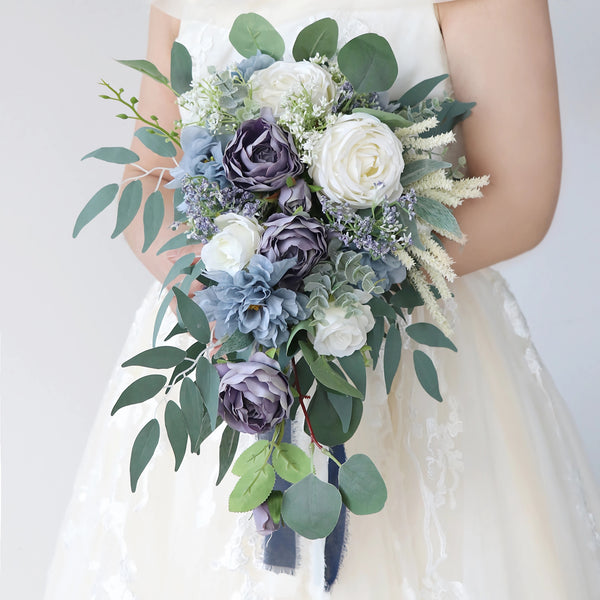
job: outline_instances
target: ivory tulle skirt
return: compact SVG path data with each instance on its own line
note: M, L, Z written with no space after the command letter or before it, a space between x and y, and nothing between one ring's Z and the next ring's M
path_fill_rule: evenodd
M263 542L249 517L227 512L227 498L236 478L230 475L216 488L219 433L204 442L200 456L187 455L179 472L173 473L173 456L165 435L135 494L129 490L128 463L132 442L142 425L158 411L152 401L108 416L120 391L142 372L117 368L93 429L49 575L46 600L81 600L310 599L314 598L400 600L590 600L600 598L600 501L570 418L529 337L527 326L502 277L488 268L460 279L455 287L455 299L444 308L455 326L456 353L436 348L429 352L437 366L444 403L437 403L420 389L406 350L391 395L387 398L380 369L370 376L362 425L347 447L348 453L365 452L378 466L388 486L388 502L381 513L365 517L349 517L347 544L339 575L330 592L323 591L323 544L303 540L298 546L299 564L294 575L267 571L262 565ZM159 288L153 288L137 315L122 357L127 359L150 344ZM417 310L416 320L428 318Z

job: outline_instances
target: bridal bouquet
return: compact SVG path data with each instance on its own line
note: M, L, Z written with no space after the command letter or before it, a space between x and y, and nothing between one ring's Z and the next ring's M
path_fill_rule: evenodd
M486 178L469 179L443 157L443 148L454 141L453 126L468 115L473 104L427 98L444 76L426 80L394 100L385 93L397 79L398 64L386 39L371 33L354 38L338 50L338 25L329 17L302 29L292 49L294 61L283 60L284 40L265 19L253 13L238 16L229 34L232 45L245 58L223 70L211 68L206 78L192 82L192 62L188 51L178 42L173 45L170 80L148 61L121 61L173 89L187 121L171 130L163 128L156 117L145 118L136 110L137 100L103 82L108 92L101 97L124 104L129 112L118 117L144 121L135 134L155 154L174 161L179 147L184 154L170 170L169 188L175 188L174 228L182 229L158 253L202 242L201 260L191 251L176 261L164 284L184 276L165 296L156 321L154 347L128 360L123 366L139 365L162 372L143 376L124 389L111 412L175 392L164 406L164 419L150 419L134 440L130 466L132 491L156 449L163 424L172 447L177 471L187 451L199 453L202 442L216 430L221 430L218 485L229 469L239 478L228 501L232 512L253 511L259 530L269 533L284 525L309 539L328 536L337 524L344 506L357 515L378 512L386 503L386 486L374 463L365 455L335 451L353 436L360 423L367 386L367 372L381 360L388 394L401 359L404 335L421 345L456 349L436 300L452 296L447 283L454 278L451 262L437 234L460 242L464 239L451 210L465 198L478 196ZM142 205L141 178L149 173L140 167L140 177L128 182L121 191L114 237L126 229ZM160 188L144 200L145 252L158 235L165 209ZM411 357L418 380L431 397L442 402L435 366L425 351L414 349ZM164 340L188 333L189 348L156 344L160 325L172 297L177 301L178 323ZM118 196L119 184L100 189L79 215L74 235ZM126 148L100 148L87 156L123 164L135 164L140 157ZM340 469L333 481L323 481L314 468L314 452L322 452ZM412 309L425 303L438 325L408 321ZM308 444L291 443L289 421L303 422ZM256 441L236 457L240 433L258 436ZM191 298L187 295L194 280L205 286Z

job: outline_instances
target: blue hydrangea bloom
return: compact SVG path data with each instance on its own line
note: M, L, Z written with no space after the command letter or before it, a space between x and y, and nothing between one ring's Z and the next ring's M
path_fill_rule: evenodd
M222 162L224 149L231 139L232 135L213 135L206 128L198 126L187 126L181 132L181 143L184 154L179 165L169 171L174 179L165 187L172 188L180 188L186 176L203 176L210 181L218 183L220 187L226 187L230 185L225 175Z
M248 81L252 74L256 71L264 69L268 67L275 62L274 58L267 54L263 54L258 49L255 55L245 59L238 63L237 70L245 81Z
M261 255L254 255L246 269L231 275L223 271L211 272L209 277L218 283L196 293L195 300L205 313L208 319L216 322L215 334L217 338L233 333L237 329L243 333L251 333L258 343L266 347L277 347L289 338L288 327L308 317L306 305L308 299L305 295L288 289L275 287L289 268L296 263L292 258L273 263Z
M385 290L389 290L393 284L398 284L404 281L407 275L406 268L401 261L391 254L387 254L379 259L373 259L368 252L362 252L361 264L371 267L375 273L380 284Z

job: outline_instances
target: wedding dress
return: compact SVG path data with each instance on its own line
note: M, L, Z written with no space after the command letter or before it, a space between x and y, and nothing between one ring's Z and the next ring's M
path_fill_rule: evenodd
M437 403L423 392L408 361L402 361L392 393L387 398L380 368L369 379L362 424L347 446L348 453L365 452L377 464L388 486L388 502L380 514L349 518L347 543L338 577L328 593L323 586L323 542L301 540L298 549L299 560L294 574L267 571L262 564L263 542L248 515L229 514L226 500L236 478L229 476L216 488L219 434L204 442L200 457L187 455L179 472L173 473L173 457L165 435L135 494L129 490L128 463L133 438L149 417L163 412L150 402L108 415L117 396L142 370L117 368L90 437L48 579L46 600L286 599L503 600L589 600L600 597L600 503L569 416L532 343L523 316L500 274L484 269L461 278L453 288L455 297L443 307L454 328L457 354L438 348L429 352L438 368L444 403ZM301 2L199 0L183 16L180 39L194 55L196 76L203 75L207 65L224 66L236 58L226 34L237 13L255 11L267 17L286 38L288 52L297 32L310 21L329 15L339 22L342 42L366 31L375 31L390 40L400 66L400 74L392 92L392 98L422 79L447 72L443 44L431 0L307 0ZM150 346L159 287L153 288L139 311L121 357L122 361ZM429 319L422 310L414 311L415 321Z

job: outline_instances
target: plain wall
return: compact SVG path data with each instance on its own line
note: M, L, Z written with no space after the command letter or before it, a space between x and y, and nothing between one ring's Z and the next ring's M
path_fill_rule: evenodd
M2 598L40 599L45 573L81 455L102 393L136 310L152 280L120 240L108 240L116 212L108 211L73 241L70 236L76 214L95 191L111 179L119 180L121 168L96 162L78 163L82 155L101 145L129 145L131 125L113 118L117 107L94 97L101 91L97 83L101 77L136 94L139 77L110 58L141 58L145 52L147 9L145 0L23 2L10 8L3 0L0 10L2 78L0 102L2 193L0 208L2 283L1 338L2 450ZM600 217L596 179L600 122L596 105L600 94L600 44L596 30L600 9L593 0L579 1L576 9L567 0L551 0L561 95L565 153L563 192L554 223L545 241L532 252L500 266L527 317L536 345L572 412L596 474L600 477L600 443L597 433L600 411L597 375L599 361L597 313L600 278L597 225ZM537 107L514 107L518 110L533 110Z

